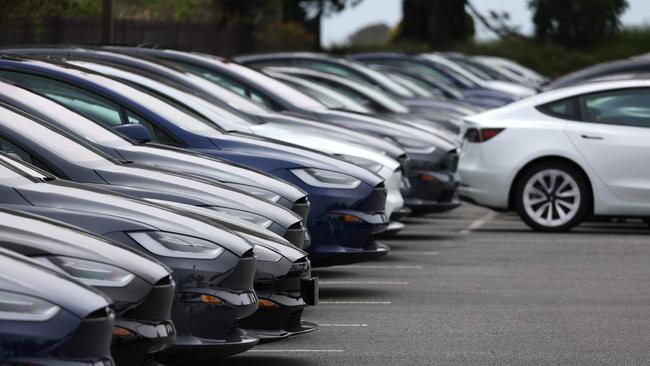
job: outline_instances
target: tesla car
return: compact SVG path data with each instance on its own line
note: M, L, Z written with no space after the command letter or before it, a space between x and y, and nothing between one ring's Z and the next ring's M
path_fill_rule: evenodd
M174 297L175 287L169 269L161 264L115 242L88 233L67 225L37 216L9 210L0 210L0 247L27 256L45 266L64 273L101 292L112 299L117 318L113 332L113 345L111 351L116 364L139 366L152 359L156 353L173 345L175 340L175 331L171 319L171 309Z
M310 150L245 134L228 134L165 102L115 80L69 66L65 67L39 61L13 60L3 59L0 63L8 67L2 72L2 77L20 79L26 75L48 82L47 93L41 94L109 128L136 123L142 124L149 129L152 140L159 143L192 149L197 152L214 155L268 172L277 177L298 186L308 193L312 204L308 224L311 237L310 256L313 264L338 264L368 260L388 253L388 247L375 241L373 235L384 230L389 223L385 213L386 188L382 179L366 169L339 159ZM90 113L84 106L109 107L109 116L120 116L118 121L102 113ZM61 93L65 95L71 93L83 99L58 98ZM132 118L128 119L121 111L129 111ZM26 88L30 84L20 84ZM76 101L84 101L80 106Z
M51 270L23 256L4 249L0 249L0 299L0 363L7 365L89 366L93 365L114 366L110 353L111 339L115 316L109 306L112 302L107 297L59 272Z
M650 57L647 55L642 55L633 58L617 60L598 64L570 73L554 80L543 86L543 90L550 90L573 85L591 79L621 74L646 73L650 70Z
M167 361L211 359L245 351L257 344L258 339L246 335L237 325L237 321L253 314L258 309L258 299L253 288L256 262L252 245L231 231L173 210L105 190L93 189L71 182L58 179L7 155L0 155L0 207L28 212L76 226L150 255L172 269L172 276L176 284L176 294L172 308L172 319L178 335L174 346L158 354L157 358Z
M295 246L302 247L308 235L302 223L302 218L287 209L255 196L204 178L182 176L170 171L149 167L140 167L134 164L120 164L96 149L71 135L10 106L0 104L0 151L11 154L39 167L58 177L91 186L103 188L141 198L167 200L196 205L226 212L259 225L289 239ZM299 227L301 231L293 231L293 227Z
M455 160L456 154L455 145L435 135L419 129L372 117L345 112L327 110L325 106L303 94L263 74L234 63L229 63L213 56L191 54L179 52L149 49L134 49L133 52L169 57L183 68L219 85L221 80L228 80L221 85L228 87L234 84L262 97L272 101L278 110L282 110L303 116L308 116L327 124L334 124L351 129L357 129L395 142L404 148L409 156L409 177L411 188L405 198L405 203L417 213L422 213L448 210L457 207L459 203L455 195L457 183L454 171L455 167L446 163Z
M305 223L309 212L309 201L305 192L294 186L264 173L213 157L169 146L131 141L112 129L103 127L68 109L50 100L16 85L0 82L0 101L17 108L45 122L63 130L95 147L119 162L128 164L133 163L144 166L149 166L186 175L206 178L217 181L278 204L299 214ZM145 127L139 124L124 125L125 128L142 132L146 139L150 137ZM298 231L300 227L290 230Z
M496 110L466 118L474 126L467 131L459 168L463 181L460 191L462 195L480 204L501 209L515 209L525 222L534 229L545 231L566 231L580 223L587 215L648 217L650 213L649 175L647 167L650 112L647 101L650 96L650 83L646 80L621 80L623 81L596 82L549 91Z
M548 81L547 78L533 70L511 60L499 57L479 55L481 56L473 56L472 59L487 66L493 67L507 73L508 72L515 77L519 77L524 82L528 82L538 87Z
M455 141L463 123L461 117L477 113L478 109L453 104L447 101L441 101L439 109L436 113L428 113L424 110L421 117L417 112L417 107L407 107L376 88L360 83L354 82L338 76L308 69L284 67L270 67L262 70L268 75L293 86L309 87L309 84L300 83L296 78L311 82L339 93L352 99L367 109L366 113L355 110L351 112L363 113L414 126L423 129L449 141ZM315 99L326 105L326 102L315 96Z
M301 146L332 154L338 157L356 164L374 172L385 179L387 191L386 213L388 217L402 209L404 201L400 191L402 175L399 162L383 153L367 147L363 142L372 138L366 135L356 141L351 140L362 134L331 125L326 128L321 124L293 117L275 117L251 102L231 93L232 98L238 99L237 104L254 105L246 106L247 110L253 109L246 118L226 110L186 91L182 87L166 83L154 75L144 75L136 70L128 70L118 65L110 65L87 61L77 61L66 59L67 62L108 75L116 77L125 82L134 84L153 94L192 112L212 123L222 130L248 133L297 144ZM249 121L259 117L264 118L263 124ZM340 139L342 135L346 136L345 140ZM405 154L400 150L399 155Z
M472 97L484 97L501 100L505 102L511 102L517 98L508 93L501 91L488 88L473 81L456 72L455 68L450 68L445 66L421 55L409 55L397 53L365 53L347 56L350 58L363 63L396 66L410 72L435 79L462 90L468 95Z

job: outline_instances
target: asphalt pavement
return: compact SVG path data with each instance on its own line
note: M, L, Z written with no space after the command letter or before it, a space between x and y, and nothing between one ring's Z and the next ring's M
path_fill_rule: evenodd
M650 231L640 221L620 223L603 222L587 223L568 234L533 233L515 216L466 204L451 212L407 219L407 228L397 236L383 241L393 248L387 257L373 262L318 270L321 282L321 304L305 312L304 319L321 324L320 329L311 334L257 347L252 351L213 364L224 365L304 366L319 365L353 366L373 365L646 365L650 362Z

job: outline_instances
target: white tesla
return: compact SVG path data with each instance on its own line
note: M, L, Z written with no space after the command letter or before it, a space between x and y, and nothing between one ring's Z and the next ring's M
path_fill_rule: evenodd
M459 192L463 197L489 207L516 210L525 222L534 229L545 231L565 231L578 224L588 215L643 217L650 217L650 80L620 80L588 83L550 91L516 102L502 108L465 118L470 125L465 135L460 157L459 172L463 182Z

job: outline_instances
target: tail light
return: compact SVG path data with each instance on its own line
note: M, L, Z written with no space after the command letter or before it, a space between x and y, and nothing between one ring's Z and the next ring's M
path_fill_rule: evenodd
M469 128L465 134L465 139L469 142L475 143L479 143L487 141L491 139L497 135L505 129L503 128Z

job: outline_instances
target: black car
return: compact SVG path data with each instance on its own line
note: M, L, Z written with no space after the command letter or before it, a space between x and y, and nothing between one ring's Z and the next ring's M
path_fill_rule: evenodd
M184 176L174 172L146 166L139 166L135 164L121 164L98 150L73 136L11 106L0 103L0 151L12 154L60 178L70 180L90 186L103 188L141 198L165 200L201 206L228 213L260 225L285 237L299 247L303 247L308 235L303 224L303 218L289 210L266 200L206 178Z
M21 255L0 248L0 330L0 364L12 366L33 365L62 366L113 366L110 350L112 332L115 320L114 312L110 309L111 301L100 293L56 271L51 270Z
M175 287L169 269L158 262L120 244L91 234L70 226L41 217L20 212L0 209L0 247L27 256L43 265L62 272L89 286L93 287L112 299L117 318L113 332L113 341L112 352L115 362L120 365L140 365L153 358L156 353L172 346L176 338L176 333L171 320L171 309L174 297Z
M390 251L388 247L375 241L375 234L386 229L389 220L385 214L386 188L382 178L359 166L316 151L302 148L289 144L241 133L227 133L166 102L113 79L68 65L59 65L32 60L19 60L5 57L0 59L2 77L29 78L50 85L41 94L109 128L116 128L133 122L124 111L130 111L138 116L138 122L149 129L152 140L164 144L188 148L198 152L220 157L262 170L299 187L308 193L311 204L308 221L308 226L311 236L310 257L312 264L329 265L359 262L385 255ZM70 93L80 96L85 104L99 107L106 106L112 111L109 115L89 113L86 109L66 97ZM110 118L115 112L122 117L119 121ZM31 83L24 83L25 88Z
M204 360L246 351L258 343L258 339L246 335L237 325L239 320L253 314L258 309L258 299L253 287L256 262L252 245L231 231L208 222L184 215L174 210L105 190L94 189L75 183L57 179L6 155L0 155L0 207L28 212L73 225L116 241L126 246L146 253L170 267L176 286L176 295L172 310L172 319L178 335L174 346L158 354L157 358L167 361Z

